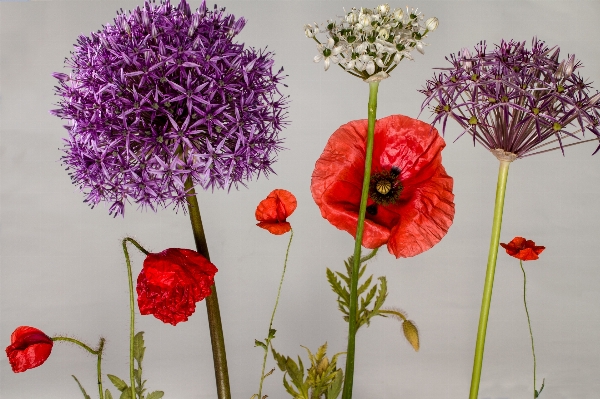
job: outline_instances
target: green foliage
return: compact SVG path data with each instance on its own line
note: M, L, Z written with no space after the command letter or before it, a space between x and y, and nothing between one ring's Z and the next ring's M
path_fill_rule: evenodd
M359 269L359 283L357 293L359 299L356 317L357 321L357 330L364 324L369 325L372 317L379 316L386 317L379 312L384 303L387 296L387 281L384 276L377 278L377 282L373 283L373 275L369 276L364 282L360 281L364 274L367 266L365 262L374 257L378 249L376 248L369 254L361 258ZM344 316L344 320L349 321L350 293L350 288L353 258L352 256L345 262L346 274L339 272L334 272L327 268L327 279L333 291L338 297L338 307Z
M134 337L133 351L134 359L134 364L137 364L137 368L134 368L134 374L136 398L131 398L131 390L128 384L123 380L113 375L107 374L107 376L113 384L121 393L120 399L159 399L163 397L164 393L163 391L155 391L145 396L146 389L145 384L147 380L142 380L142 363L146 349L143 336L144 332L140 330ZM112 394L109 398L110 393L107 389L108 394L106 399L112 399Z
M84 397L84 399L91 399L89 395L87 394L85 390L82 386L77 378L73 375L72 376L78 385Z
M326 355L327 342L317 350L317 353L313 355L309 348L303 347L307 350L311 366L306 371L306 377L303 363L299 356L297 364L291 357L286 357L278 353L272 347L272 352L279 368L285 373L283 379L283 384L287 392L295 399L336 399L339 395L341 391L343 379L343 373L341 369L337 368L337 357L343 353L335 354L330 362Z

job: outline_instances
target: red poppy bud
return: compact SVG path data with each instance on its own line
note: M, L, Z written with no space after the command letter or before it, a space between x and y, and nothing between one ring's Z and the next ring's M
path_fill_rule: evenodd
M272 234L279 235L289 232L292 229L290 223L285 219L293 213L297 206L297 202L295 196L288 191L281 189L275 189L266 198L260 202L255 212L255 216L258 221L257 226L267 230Z
M11 344L6 349L6 353L14 373L22 372L39 366L45 362L50 355L53 345L52 339L38 329L26 326L20 326L11 334Z
M441 152L445 145L444 141L431 125L402 115L393 115L376 121L374 137L371 183L362 245L367 248L376 248L387 243L388 251L397 257L412 257L431 248L441 240L452 223L455 212L452 193L453 181L447 174L441 162ZM368 126L367 120L356 120L343 125L334 132L317 162L312 176L311 187L313 198L320 209L322 216L339 229L344 230L355 237L365 164L366 139Z
M535 246L535 242L526 239L522 237L515 237L512 241L507 244L501 243L500 244L506 251L509 255L521 260L527 261L530 260L535 260L539 259L539 254L546 248L543 246Z
M138 294L138 307L142 315L152 314L161 321L175 325L180 322L187 321L189 316L194 313L197 303L211 294L211 287L214 282L214 276L218 269L207 259L195 251L187 249L170 248L158 253L152 253L148 254L143 264L143 268L138 277L136 290Z

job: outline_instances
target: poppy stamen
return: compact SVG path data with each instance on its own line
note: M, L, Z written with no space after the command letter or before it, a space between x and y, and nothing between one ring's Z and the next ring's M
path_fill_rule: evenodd
M399 168L394 166L388 171L383 171L372 175L369 190L369 194L374 203L380 205L386 205L395 204L398 200L403 189L403 186L399 179L400 173L401 172Z

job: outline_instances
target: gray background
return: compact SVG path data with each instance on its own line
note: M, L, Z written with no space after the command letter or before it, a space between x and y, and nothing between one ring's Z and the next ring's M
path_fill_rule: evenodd
M66 334L95 346L102 335L107 341L103 371L128 379L128 295L121 239L130 234L154 252L170 247L194 248L188 216L165 209L152 214L128 205L125 218L111 218L105 206L89 209L59 163L63 121L47 113L54 105L52 71L63 71L63 62L79 34L94 31L113 19L118 8L129 10L143 1L1 3L0 7L1 239L0 343L8 345L11 332L19 325L36 326L50 335ZM303 24L335 17L351 6L377 6L376 2L328 1L228 1L218 2L230 12L249 20L238 40L276 52L276 67L283 65L288 75L291 126L282 133L286 147L275 167L277 175L249 183L249 189L199 193L211 256L220 271L217 276L234 398L248 398L257 391L263 352L252 344L266 335L288 238L273 236L255 226L254 208L273 188L284 188L296 194L299 207L290 220L296 231L275 326L275 348L288 355L306 354L299 344L314 350L327 340L331 354L345 350L346 328L324 276L326 266L339 270L354 246L352 238L323 220L309 193L311 171L330 134L342 123L366 117L367 85L337 68L324 72L322 64L314 64L315 44L303 36ZM452 144L460 129L450 122L443 164L455 179L456 217L447 237L431 250L415 258L397 260L383 249L368 269L377 276L387 275L390 290L387 305L401 307L420 328L422 350L416 354L403 338L399 322L379 318L358 334L355 398L454 398L467 397L491 223L498 163L491 155L465 138ZM520 234L548 247L539 261L527 263L529 307L536 341L539 380L547 378L543 399L597 398L600 387L600 271L598 259L600 208L600 155L590 157L595 144L569 147L565 158L558 151L517 161L511 166L501 242ZM380 86L378 117L400 113L416 118L423 98L417 91L437 66L447 66L443 56L484 39L493 44L506 37L529 42L534 35L579 57L586 67L581 72L592 81L600 81L600 4L596 1L422 1L410 4L441 20L439 28L429 36L425 57L415 52L416 62L405 62ZM480 399L518 399L531 397L532 369L529 337L522 301L522 275L517 261L500 250L480 393ZM172 328L151 317L137 317L137 328L146 332L145 376L149 390L164 390L167 398L216 398L205 307L201 302L191 320ZM44 366L15 375L4 357L0 362L0 397L5 398L78 398L82 397L70 374L76 374L92 397L96 397L95 358L72 345L58 343ZM264 392L271 398L286 398L279 369L265 381ZM143 256L134 254L134 274L139 272ZM406 3L391 3L391 7L405 7Z

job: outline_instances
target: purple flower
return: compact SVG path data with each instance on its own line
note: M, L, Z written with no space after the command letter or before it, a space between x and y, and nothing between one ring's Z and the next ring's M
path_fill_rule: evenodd
M485 42L478 43L473 54L466 49L445 59L452 64L452 68L438 68L444 70L427 81L425 89L419 91L427 95L421 109L430 106L435 114L433 123L442 122L444 133L448 118L454 119L465 129L461 135L468 132L473 138L473 143L478 142L490 151L500 155L507 153L514 159L558 149L564 152L564 147L584 142L578 135L588 130L597 137L587 141L600 139L599 124L599 105L600 93L590 94L590 84L575 71L582 67L573 55L558 63L560 49L556 46L550 49L541 41L533 38L531 50L525 48L525 42L503 41L491 52L487 52ZM551 143L559 143L551 149L539 149ZM565 129L571 126L579 127L576 131L570 132ZM577 142L569 144L562 143L569 138Z
M62 160L75 184L85 193L92 207L102 200L110 202L110 214L124 214L124 204L131 200L143 207L184 206L187 193L183 183L188 179L204 188L230 188L261 174L268 175L282 141L277 135L286 124L288 98L281 94L278 87L284 77L282 70L272 73L272 53L248 48L231 40L245 26L245 19L224 14L225 9L209 11L204 1L194 14L185 0L175 7L166 0L158 4L147 3L127 14L120 11L114 21L95 33L79 37L71 57L64 62L72 74L56 73L52 75L60 82L55 91L61 98L58 109L50 113L70 121Z

